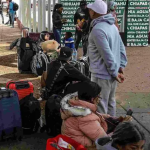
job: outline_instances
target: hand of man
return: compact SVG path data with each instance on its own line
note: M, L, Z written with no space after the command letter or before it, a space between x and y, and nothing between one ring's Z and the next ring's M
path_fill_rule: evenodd
M122 73L118 73L117 77L114 78L120 83L123 83L125 79Z

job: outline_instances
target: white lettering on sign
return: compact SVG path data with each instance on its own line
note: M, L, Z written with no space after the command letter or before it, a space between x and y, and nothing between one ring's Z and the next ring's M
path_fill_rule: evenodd
M146 25L145 27L141 26L131 26L130 29L133 30L148 30L148 27Z
M75 27L62 27L62 30L75 30Z
M148 5L148 2L131 2L128 4L132 6L135 5L137 6L138 4L139 6L142 5L144 6L145 4L145 6Z
M146 35L136 35L136 38L148 38L148 34Z

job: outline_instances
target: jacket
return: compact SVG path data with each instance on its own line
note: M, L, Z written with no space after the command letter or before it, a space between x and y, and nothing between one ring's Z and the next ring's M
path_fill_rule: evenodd
M90 79L85 76L78 70L71 65L65 61L61 61L58 59L56 60L51 62L48 66L47 76L46 81L46 88L49 89L59 68L60 68L62 64L66 63L64 69L63 68L56 80L50 93L50 95L53 94L61 94L65 88L67 84L73 81L88 81L86 80L90 81Z
M91 20L89 14L88 9L83 10L80 8L78 8L74 16L74 23L76 26L78 18L81 22L82 19L85 19L86 20L83 26L82 31L83 33L87 33L89 30Z
M74 49L75 47L74 43L74 39L70 37L71 38L66 39L64 38L63 42L66 48L67 47Z
M61 29L63 25L63 24L61 20L62 20L62 14L61 14L57 11L56 10L53 14L52 18L53 22L53 28L57 29Z
M76 93L72 93L74 94L69 94L64 97L61 102L61 117L63 121L62 124L61 133L73 139L84 146L93 146L95 141L99 138L102 137L107 136L106 132L107 130L107 125L105 121L104 120L103 115L98 115L96 114L97 106L88 102L79 100L75 100L71 98L77 95Z
M0 6L0 15L3 11L3 3L1 1Z
M125 47L123 43L117 28L114 23L115 23L115 18L111 15L113 14L108 14L95 19L91 22L91 26L90 29L92 29L88 40L89 43L88 48L88 54L90 62L90 68L91 76L93 76L102 79L112 79L112 78L117 76L119 68L125 68L127 64L127 59Z
M9 13L14 14L15 12L13 9L13 7L14 3L12 2L10 2L9 5Z

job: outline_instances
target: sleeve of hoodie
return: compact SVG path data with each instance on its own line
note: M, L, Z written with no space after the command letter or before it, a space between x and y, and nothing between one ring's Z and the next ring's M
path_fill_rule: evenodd
M97 48L103 59L109 73L112 77L116 77L118 73L117 66L117 65L114 58L113 54L109 46L109 45L106 34L100 29L95 29L93 28L92 32L94 42L95 42Z
M121 57L120 61L121 59L120 66L121 68L125 68L127 64L127 59L125 47L122 41L121 36L120 39L120 53Z

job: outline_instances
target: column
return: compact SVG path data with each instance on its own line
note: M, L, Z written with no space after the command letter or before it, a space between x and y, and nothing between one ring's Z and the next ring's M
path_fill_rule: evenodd
M27 26L29 27L29 32L31 32L31 0L28 0L28 22Z
M51 4L51 0L48 0L48 31L50 32L52 29L52 13L51 8L52 10L51 6L52 2Z
M46 9L45 0L43 0L42 5L42 31L45 31L46 27Z
M18 12L19 10L18 17L18 18L21 22L21 12L22 0L19 0L19 9Z
M41 32L42 30L42 6L41 8L42 5L41 0L38 0L38 32Z
M33 32L36 32L36 0L33 0Z

